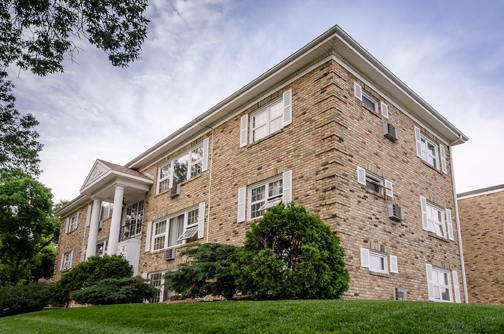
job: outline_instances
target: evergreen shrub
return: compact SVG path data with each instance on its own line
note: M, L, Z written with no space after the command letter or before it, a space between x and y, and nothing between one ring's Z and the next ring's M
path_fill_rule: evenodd
M8 284L4 287L0 287L0 317L36 311L40 311L49 304L51 303L52 297L48 288L43 285L45 284L33 282L25 285L16 285Z

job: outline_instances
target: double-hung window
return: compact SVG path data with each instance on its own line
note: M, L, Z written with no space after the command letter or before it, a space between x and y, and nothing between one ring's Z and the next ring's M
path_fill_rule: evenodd
M73 253L73 249L72 251L65 253L62 256L60 267L60 271L68 270L71 269L72 265Z
M142 230L143 217L144 209L144 201L142 200L138 202L128 206L126 209L126 213L124 225L125 226L121 227L120 239L126 239L136 235L140 234Z
M158 289L159 289L159 293L156 297L149 299L149 303L152 303L163 302L167 300L172 296L176 296L180 295L172 291L169 291L164 284L165 284L165 280L162 276L166 273L164 272L152 272L145 275L144 273L144 278L149 278L151 282L149 283L151 284Z
M448 171L447 168L447 160L445 148L442 144L438 144L433 140L429 138L423 133L421 132L419 128L415 126L415 132L416 146L417 156L430 165L439 170L441 169L446 175Z
M183 153L175 158L162 164L158 169L157 186L157 194L165 191L177 184L184 182L199 175L207 169L208 163L208 147L209 139L207 138L200 144Z
M254 219L261 218L265 210L281 203L283 194L283 182L281 174L280 176L273 179L268 180L267 182L256 185L251 186L249 189L249 199L250 199L248 207L249 207L249 220Z
M364 105L365 105L372 110L377 113L378 111L378 100L370 94L367 92L363 90L362 95L362 101Z
M283 99L277 99L266 106L262 108L258 111L251 114L251 120L250 142L256 141L266 136L279 130L283 127L282 123L283 107Z
M68 227L68 231L67 233L71 232L77 229L78 221L78 214L75 214L70 217L70 222Z
M361 267L367 268L371 271L381 273L389 273L389 268L388 259L390 256L390 272L394 273L398 273L397 257L393 255L388 255L384 253L364 248L361 248Z
M430 264L426 264L428 286L429 300L441 302L451 302L453 298L452 297L452 291L451 278L450 271L442 268L434 267Z
M391 181L386 180L382 177L371 172L361 167L357 167L357 175L358 183L362 184L366 188L383 195L385 190L385 194L389 197L393 197L393 185Z
M205 209L205 201L196 206L154 222L152 234L152 251L154 251L169 248L189 242L195 241L199 238L203 237L203 229Z
M435 204L429 201L427 201L425 197L421 196L422 221L423 229L431 232L436 234L437 236L445 238L447 237L446 230L445 221L444 210ZM453 229L451 219L451 213L450 216L449 222L450 236L451 240L453 236Z
M111 203L102 203L101 214L101 220L104 220L112 216L113 212L113 204Z
M108 247L108 238L107 240L103 240L97 243L96 250L96 255L102 256L107 253Z

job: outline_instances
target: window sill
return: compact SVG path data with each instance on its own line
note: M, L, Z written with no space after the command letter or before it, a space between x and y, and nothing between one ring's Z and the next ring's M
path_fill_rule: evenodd
M199 178L201 178L204 172L202 172L202 173L183 182L178 184L181 186L181 187ZM168 193L169 193L171 188L168 189L162 192L155 195L154 198L164 195Z
M421 162L428 167L433 170L437 172L442 175L445 174L439 170L438 169L427 162L425 160L421 159ZM446 173L445 175L447 175Z
M277 135L280 133L284 132L285 127L284 127L279 130L260 139L254 142L247 145L246 148L249 148L254 146L260 143ZM288 126L291 124L287 125Z
M369 273L370 275L382 277L390 278L390 274L389 273L385 273L372 271L370 269Z
M443 241L447 243L449 243L449 240L447 238L441 237L434 233L429 231L427 231L429 237L437 239L441 241Z

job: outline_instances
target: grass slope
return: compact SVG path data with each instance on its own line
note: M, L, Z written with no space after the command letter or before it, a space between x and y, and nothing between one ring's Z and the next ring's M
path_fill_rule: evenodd
M504 307L487 305L416 302L312 300L301 300L297 301L233 301L168 304L125 304L72 309L55 309L9 317L0 318L0 333L167 333L294 333L340 332L349 333L504 333Z

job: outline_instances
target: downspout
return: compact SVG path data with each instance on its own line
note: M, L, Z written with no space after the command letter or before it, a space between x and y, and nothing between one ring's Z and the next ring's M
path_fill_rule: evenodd
M459 244L459 248L461 260L462 276L463 280L464 290L465 303L469 303L468 296L467 287L464 258L463 254L462 239L460 226L459 213L458 205L456 188L455 181L454 167L452 151L452 146L456 144L461 141L464 142L461 134L460 138L455 141L449 145L450 159L452 179L453 188L455 204L457 231Z
M211 146L210 153L211 151L210 166L209 184L208 187L208 209L207 222L206 241L208 244L209 240L209 230L210 218L211 198L211 186L212 176L213 158L214 134L214 130L212 127L211 142L212 140Z

